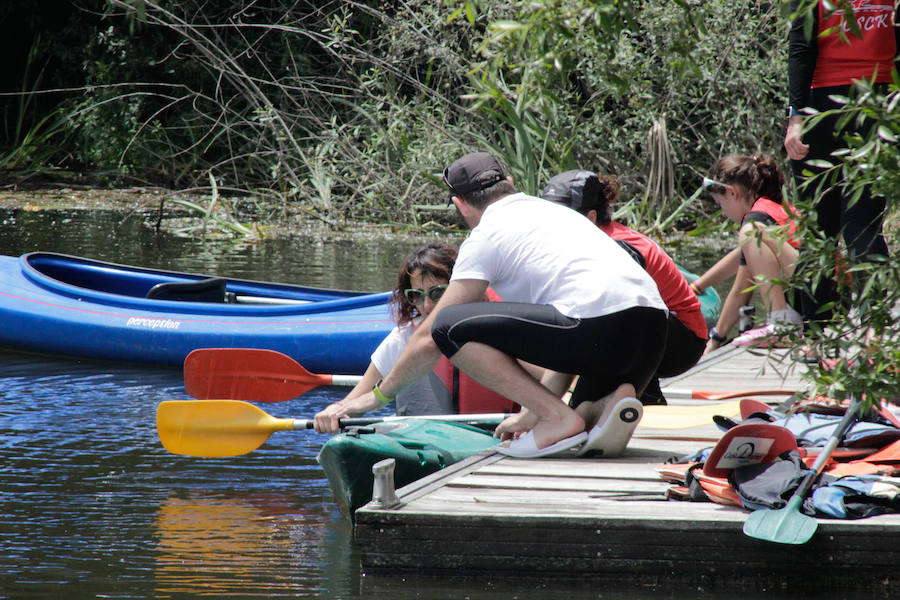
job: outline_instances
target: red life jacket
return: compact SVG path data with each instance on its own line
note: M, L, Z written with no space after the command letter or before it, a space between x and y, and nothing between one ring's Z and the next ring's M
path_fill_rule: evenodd
M447 357L442 356L436 365L434 371L446 386L450 393L455 411L460 414L499 413L507 412L514 413L519 411L519 405L480 384L455 367Z
M455 412L462 414L495 413L507 412L512 413L519 411L519 405L478 383L464 373L460 372L446 356L442 356L436 365L434 371L446 386L450 393ZM500 297L488 286L485 297L490 301L502 301Z
M793 248L799 248L801 242L795 236L797 228L795 219L797 215L796 210L791 204L786 201L782 201L782 203L777 203L766 197L760 197L752 206L742 221L742 225L752 213L761 213L766 216L777 225L782 226L787 226L787 241Z
M853 14L861 37L857 37L846 22L843 10L839 9L827 15L823 1L818 5L818 30L820 34L829 32L817 40L817 57L811 87L815 88L848 85L855 79L872 78L874 74L876 83L892 82L891 72L897 52L894 21L895 9L893 0L852 0Z

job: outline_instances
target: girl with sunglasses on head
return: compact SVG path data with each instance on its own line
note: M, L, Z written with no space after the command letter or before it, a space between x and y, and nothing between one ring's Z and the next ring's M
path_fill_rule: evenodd
M783 284L793 275L799 255L799 240L793 237L796 227L793 207L781 197L784 175L772 157L763 154L754 156L734 154L718 159L702 182L704 189L718 205L726 218L739 225L738 246L693 283L699 290L714 285L730 276L734 276L734 282L724 302L717 324L710 331L706 352L714 350L727 341L726 335L739 320L740 308L750 302L754 288L758 289L767 314L766 326L743 333L734 340L735 345L767 345L777 339L780 329L801 326L802 316L787 301Z
M381 407L392 400L396 401L396 414L403 416L438 414L507 412L519 409L512 402L478 384L458 371L446 357L439 361L432 372L398 394L396 398L372 398L368 393L388 374L405 348L417 325L429 314L440 299L448 284L458 250L449 244L431 243L415 251L407 257L399 269L397 285L392 293L391 304L397 319L397 325L373 352L369 366L361 380L341 401L333 403L317 414L314 419L317 432L338 432L340 418L358 416ZM489 289L485 300L498 301L498 297Z

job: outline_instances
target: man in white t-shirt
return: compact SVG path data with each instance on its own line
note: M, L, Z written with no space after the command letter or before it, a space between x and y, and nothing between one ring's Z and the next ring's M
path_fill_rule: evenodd
M446 293L415 334L390 374L373 391L374 395L389 398L431 369L443 351L465 374L526 408L497 427L501 437L519 437L497 451L520 457L544 456L592 446L606 434L610 405L621 414L631 414L629 436L640 415L640 403L635 399L643 390L659 365L667 333L667 311L654 282L617 243L574 211L518 192L493 154L481 152L466 155L445 169L444 178L455 206L472 231L461 247ZM559 399L564 389L549 390L522 368L519 359L565 375L566 388L573 375L580 376L571 400L573 409ZM489 285L504 299L501 303L479 303ZM628 438L603 450L608 455L618 454ZM592 409L603 397L612 397L604 413Z

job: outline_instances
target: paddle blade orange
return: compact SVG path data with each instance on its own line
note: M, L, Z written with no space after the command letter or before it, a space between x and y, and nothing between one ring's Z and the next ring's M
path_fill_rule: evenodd
M331 376L311 373L293 359L277 351L260 349L227 348L196 349L187 356L184 366L185 389L190 396L200 399L230 399L263 402L277 402L289 400L319 386L331 384Z
M157 411L157 431L163 445L170 453L201 457L220 457L242 455L254 450L264 443L273 431L293 429L294 419L280 419L272 417L257 407L244 402L228 400L198 400L194 401L166 401L159 404Z

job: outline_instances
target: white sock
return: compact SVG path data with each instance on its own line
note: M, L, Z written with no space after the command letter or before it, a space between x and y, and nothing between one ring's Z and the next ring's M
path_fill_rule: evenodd
M798 325L802 323L802 315L799 313L788 304L785 309L773 310L770 312L767 318L767 324L771 324L780 323L785 324Z

